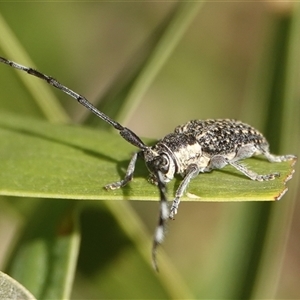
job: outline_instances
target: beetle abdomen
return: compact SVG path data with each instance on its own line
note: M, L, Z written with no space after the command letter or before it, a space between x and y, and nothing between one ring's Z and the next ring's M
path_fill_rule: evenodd
M191 135L196 138L202 149L202 151L211 155L220 154L225 154L238 151L236 150L245 145L252 144L259 148L261 147L265 149L268 148L268 143L262 134L250 125L231 119L209 119L207 120L193 120L186 123L175 128L175 133L182 134Z

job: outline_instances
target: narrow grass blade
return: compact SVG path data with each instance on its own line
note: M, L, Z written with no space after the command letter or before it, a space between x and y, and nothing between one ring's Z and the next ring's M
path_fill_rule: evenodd
M34 100L40 108L48 120L58 123L66 123L70 120L68 116L56 98L52 90L53 89L44 82L40 80L35 80L31 77L17 70L16 69L16 73L22 81L28 90L31 94ZM19 63L24 65L29 66L34 68L35 66L33 62L30 58L23 47L15 36L13 32L0 14L0 48L8 59L17 61ZM0 67L5 67L4 65Z
M18 241L14 251L11 255L7 269L8 273L22 284L35 295L37 299L68 299L70 296L77 259L77 255L79 247L79 236L75 210L75 203L72 201L65 201L61 200L54 203L47 201L41 202L31 215L22 235Z
M183 2L178 5L177 11L170 23L161 39L158 43L155 48L137 79L126 98L124 108L120 112L117 119L122 123L126 123L137 106L143 95L157 74L169 57L173 51L188 27L197 13L199 8L202 6L203 2Z
M300 25L300 5L295 3L293 10L288 20L289 30L286 35L286 52L284 56L284 67L277 77L282 81L282 86L275 88L275 92L282 95L281 102L279 107L270 108L271 113L275 109L279 110L279 113L282 120L280 141L278 144L280 150L285 151L289 148L299 156L300 134L300 124L299 120L300 110L299 101L300 61L299 57L300 47L300 39L299 35ZM283 276L283 263L288 240L290 235L291 225L293 219L295 206L298 199L299 189L299 174L296 172L289 196L281 206L272 208L265 245L263 249L261 261L251 295L252 299L263 298L277 298L276 294L280 288L279 279Z
M140 50L138 57L128 65L125 71L113 83L98 105L99 109L123 124L126 124L142 99L147 90L165 63L173 52L204 2L184 2L176 4L174 11L172 11L171 16L167 17L160 26L156 28L155 33L148 39ZM86 122L90 124L96 124L94 116L90 116ZM100 127L107 127L106 124L101 124Z

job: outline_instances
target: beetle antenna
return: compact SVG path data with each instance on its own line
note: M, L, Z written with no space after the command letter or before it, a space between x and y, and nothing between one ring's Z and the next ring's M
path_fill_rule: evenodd
M49 84L65 93L78 101L82 105L89 109L93 113L119 131L120 135L127 141L133 145L143 150L148 148L142 141L134 132L115 121L99 110L83 96L79 94L67 87L62 84L52 77L42 73L32 68L21 65L12 61L6 59L0 56L0 62L8 65L14 68L25 72L31 75L46 81Z
M160 208L158 224L155 231L152 250L152 264L155 270L158 271L157 258L156 259L157 250L158 246L163 242L165 233L166 223L169 217L169 213L167 197L167 189L161 172L157 170L156 174L158 187L160 195Z

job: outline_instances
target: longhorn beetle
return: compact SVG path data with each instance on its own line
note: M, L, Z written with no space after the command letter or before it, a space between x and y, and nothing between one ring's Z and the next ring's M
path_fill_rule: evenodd
M275 173L263 175L257 174L238 161L259 154L263 155L271 162L281 162L297 158L293 155L287 155L279 156L271 154L269 150L269 144L262 134L249 125L235 120L225 119L193 120L175 128L174 132L167 135L152 146L147 146L134 132L115 121L95 107L84 97L58 82L57 80L34 69L0 57L0 62L44 80L51 85L72 97L100 118L115 128L126 141L140 149L131 159L124 178L120 181L109 184L104 187L108 190L117 189L123 187L132 180L137 158L142 156L150 173L150 181L158 186L160 197L160 208L158 224L154 235L152 251L152 261L154 268L158 271L156 257L157 247L164 240L165 225L168 218L173 219L178 209L180 199L185 192L190 181L200 173L209 172L215 169L220 169L229 164L252 180L263 181L273 180L281 174ZM167 199L166 183L172 180L175 174L180 174L183 178L177 190L172 204L169 211Z

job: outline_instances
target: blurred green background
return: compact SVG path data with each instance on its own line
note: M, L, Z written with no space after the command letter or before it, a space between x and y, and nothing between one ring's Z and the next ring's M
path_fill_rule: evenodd
M208 2L201 7L170 56L140 99L123 123L140 136L157 139L172 131L174 127L191 119L222 118L237 118L249 123L266 133L271 142L271 152L299 154L299 121L284 111L290 111L282 104L269 102L273 87L284 83L286 78L273 79L272 74L282 74L278 67L287 69L288 63L282 61L287 46L292 18L299 20L299 8L287 3L235 2ZM168 234L163 247L179 278L175 279L182 284L181 298L256 298L300 298L299 278L300 274L300 212L298 180L296 176L288 185L290 190L279 203L182 203L176 222L169 222ZM39 70L56 78L61 82L88 98L92 103L97 103L115 83L117 79L127 80L143 55L147 57L152 41L176 7L176 2L121 2L102 2L0 3L0 13ZM162 278L173 277L172 268L163 270L157 275L131 250L132 243L103 205L90 202L81 214L82 240L77 271L71 299L177 298L173 291L172 282ZM0 69L0 109L32 117L45 118L17 77L14 71L1 64ZM34 199L5 198L1 201L0 222L0 265L1 269L16 234L31 210L21 202L36 203ZM157 220L158 203L129 201L151 235ZM89 112L62 93L54 91L75 123L84 122ZM290 123L296 127L291 134L289 144L282 134L286 132L283 124ZM275 114L270 116L272 106L278 106L280 118ZM106 245L105 249L97 247L98 238ZM2 51L3 39L0 44L0 55L12 59ZM276 211L271 212L270 205L276 206ZM279 139L286 141L279 147ZM264 222L265 228L257 228ZM297 91L299 108L299 86Z

